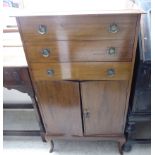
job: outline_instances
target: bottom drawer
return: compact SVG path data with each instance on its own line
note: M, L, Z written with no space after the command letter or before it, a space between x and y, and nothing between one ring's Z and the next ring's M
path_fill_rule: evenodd
M31 68L33 76L35 81L46 80L129 80L130 76L131 68L131 63L127 62L85 62L83 63L31 63Z

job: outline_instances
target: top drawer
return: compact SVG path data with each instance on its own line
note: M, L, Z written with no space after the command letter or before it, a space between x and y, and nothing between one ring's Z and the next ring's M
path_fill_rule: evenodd
M53 16L42 16L24 17L20 17L18 18L23 38L23 41L29 42L36 41L41 41L62 40L94 40L115 39L126 39L128 40L133 39L135 32L136 23L137 19L137 15L131 15L133 14L129 15L85 15L81 16L77 15Z

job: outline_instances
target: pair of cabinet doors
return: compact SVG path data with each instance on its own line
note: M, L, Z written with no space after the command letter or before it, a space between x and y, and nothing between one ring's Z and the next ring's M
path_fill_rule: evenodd
M47 134L55 136L92 136L117 134L122 134L124 129L124 117L126 101L127 89L128 81L80 81L82 82L74 81L41 81L36 83L38 102Z

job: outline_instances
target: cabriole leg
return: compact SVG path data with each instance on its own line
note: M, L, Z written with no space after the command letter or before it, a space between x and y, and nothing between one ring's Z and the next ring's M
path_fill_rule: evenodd
M49 152L52 153L54 149L54 144L53 140L50 141L51 147Z
M126 141L124 137L123 139L122 139L118 142L118 146L120 154L121 155L123 155L123 145L124 145Z

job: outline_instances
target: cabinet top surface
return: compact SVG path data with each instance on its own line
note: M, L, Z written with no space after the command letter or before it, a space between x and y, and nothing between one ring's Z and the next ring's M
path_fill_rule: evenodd
M34 9L33 5L28 8L25 9L17 12L14 12L13 16L28 16L52 15L73 15L92 14L131 14L143 13L132 0L83 0L79 0L75 1L71 0L45 0L44 4L38 1L37 3L37 7L35 8Z

